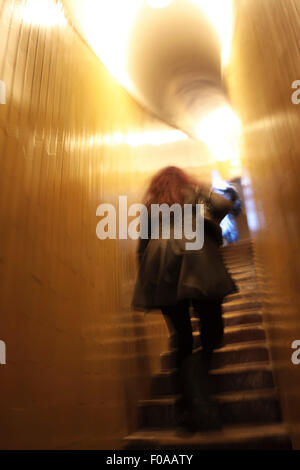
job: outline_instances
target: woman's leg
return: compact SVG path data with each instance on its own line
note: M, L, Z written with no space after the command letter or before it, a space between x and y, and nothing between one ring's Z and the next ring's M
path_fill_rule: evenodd
M189 405L187 402L186 389L187 381L183 377L182 371L185 360L193 355L193 342L192 327L190 319L189 310L190 301L184 300L179 302L174 306L168 306L161 309L167 323L170 333L176 335L177 342L176 361L175 365L176 369L174 388L176 388L180 394L180 398L176 403L176 421L181 431L182 429L194 432L197 431L190 416Z
M220 426L218 415L209 398L210 392L209 387L209 383L206 364L201 355L193 354L193 341L192 328L189 315L189 301L184 301L179 303L174 307L163 308L162 311L166 318L168 325L177 333L178 349L177 362L178 370L179 388L182 398L180 408L181 415L178 422L182 426L186 429L193 432L198 429L218 429Z
M210 364L212 356L213 350L222 346L224 332L221 303L220 301L206 302L192 301L195 312L200 319L201 333L202 350L198 355L198 373L197 375L202 396L205 404L200 407L203 418L203 426L212 429L220 429L222 420L219 408L216 402L211 397L214 392L215 387L212 386L211 379L209 375ZM198 422L201 423L201 415Z
M175 333L177 340L176 367L179 368L182 362L185 357L192 353L193 347L193 342L192 327L190 319L189 310L189 306L190 302L187 300L183 300L172 306L166 306L161 308L163 314L167 323L170 333Z
M222 314L222 305L221 301L217 300L215 301L193 301L193 306L200 321L201 329L202 354L208 368L209 368L212 355L214 349L218 348L222 345L224 334L224 328Z

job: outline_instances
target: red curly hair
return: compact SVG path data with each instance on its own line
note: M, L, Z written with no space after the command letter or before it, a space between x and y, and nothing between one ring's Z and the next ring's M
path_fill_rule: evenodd
M169 166L164 168L154 175L146 192L144 199L144 203L148 206L151 204L161 204L165 203L169 205L176 203L183 204L184 200L185 190L188 188L203 186L197 180L190 176L181 169L174 166Z

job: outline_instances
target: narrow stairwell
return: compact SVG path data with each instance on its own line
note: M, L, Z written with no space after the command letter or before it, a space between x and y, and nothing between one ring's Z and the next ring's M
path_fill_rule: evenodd
M172 375L174 371L174 354L175 338L170 337L170 350L161 356L161 372L152 378L152 399L140 401L139 408L140 429L125 438L126 449L290 449L291 445L287 430L282 420L280 406L273 378L265 332L263 326L260 300L262 295L258 290L256 280L251 241L247 240L222 248L222 255L227 266L239 288L239 292L227 297L223 305L223 315L225 326L225 340L223 348L214 352L211 375L218 391L216 397L220 403L224 426L221 431L203 432L185 437L179 436L173 426L175 415L175 403L178 396L177 391L172 388ZM194 331L194 345L195 351L200 345L200 335L198 331L198 321L191 312Z

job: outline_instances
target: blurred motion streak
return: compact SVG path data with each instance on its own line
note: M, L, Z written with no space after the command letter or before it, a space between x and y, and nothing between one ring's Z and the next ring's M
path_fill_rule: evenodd
M147 145L160 146L160 145L174 143L186 140L188 138L186 134L178 130L171 130L167 131L146 131L141 133L137 132L130 133L124 134L117 132L111 135L98 136L94 136L87 139L86 143L90 146L113 145L113 146L118 145L124 144L129 145L133 147L138 147ZM71 145L76 145L76 140L71 141Z

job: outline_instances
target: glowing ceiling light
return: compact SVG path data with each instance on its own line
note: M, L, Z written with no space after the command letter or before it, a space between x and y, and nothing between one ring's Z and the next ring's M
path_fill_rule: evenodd
M127 64L131 29L140 10L144 4L144 0L86 0L83 2L78 2L77 9L83 34L87 41L92 47L103 63L118 80L124 86L132 90L132 84L127 69Z
M18 6L17 12L21 20L29 24L48 27L55 26L63 26L67 24L63 6L60 2L56 2L52 0L25 0L22 4Z
M204 142L212 154L220 161L231 160L235 162L239 160L239 141L241 134L241 123L237 115L233 113L232 109L228 106L225 106L218 108L203 118L197 125L195 131L196 136L200 141Z
M172 1L173 0L147 0L148 5L153 8L163 8L169 5Z
M90 147L98 147L103 145L116 146L124 144L130 145L132 147L138 147L148 145L157 146L165 144L171 144L189 139L187 135L181 131L174 129L163 131L132 132L127 134L124 134L117 132L113 134L102 136L96 135L88 138L86 144Z
M157 146L165 144L169 144L178 142L183 141L188 139L187 135L181 131L177 130L168 130L166 131L152 131L140 133L131 133L127 136L126 141L128 144L134 147L146 145L150 145Z
M221 45L222 53L222 64L226 66L229 62L230 57L233 33L234 25L234 0L191 0L198 5L216 30L219 36Z

